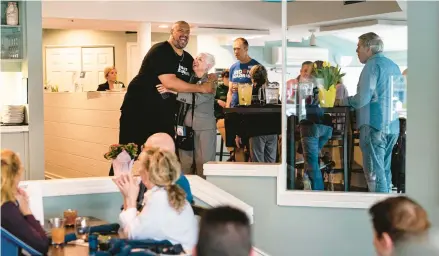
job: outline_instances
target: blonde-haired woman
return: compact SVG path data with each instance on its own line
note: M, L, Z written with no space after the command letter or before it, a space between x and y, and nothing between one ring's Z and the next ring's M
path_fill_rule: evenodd
M119 84L121 84L121 88L125 88L125 86L121 81L117 81L117 70L114 66L110 66L112 67L106 67L104 70L104 76L107 81L105 83L98 85L98 87L97 91L103 91L110 90L114 89L114 85L116 82Z
M119 216L122 228L129 239L139 239L168 240L174 244L181 244L187 253L195 246L197 240L198 224L191 206L187 200L185 193L176 183L181 173L181 167L175 153L155 148L145 148L139 157L139 171L141 181L148 189L144 196L143 208L137 216L136 200L139 190L139 183L130 175L123 175L114 179L124 198L124 209Z
M23 167L17 154L12 151L6 149L1 151L1 226L18 238L36 250L44 254L48 253L49 244L49 240L40 224L33 215L29 207L28 197L24 191L18 188L23 172Z

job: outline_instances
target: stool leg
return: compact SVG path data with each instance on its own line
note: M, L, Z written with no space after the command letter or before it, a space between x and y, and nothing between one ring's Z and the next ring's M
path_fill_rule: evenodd
M224 141L221 136L220 151L220 161L222 161L223 155Z

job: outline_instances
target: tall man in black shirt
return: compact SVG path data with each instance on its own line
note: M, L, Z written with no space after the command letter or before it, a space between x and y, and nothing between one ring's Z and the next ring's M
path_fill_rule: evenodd
M176 107L176 99L175 95L171 94L163 96L157 91L156 85L161 84L167 89L178 92L189 92L214 93L212 85L210 82L205 83L200 86L188 83L193 72L192 68L193 58L189 53L183 50L188 44L190 32L190 27L188 23L184 21L177 21L172 27L170 36L167 41L158 43L152 46L146 55L143 61L138 74L129 84L121 109L119 140L119 144L135 143L140 147L152 134L160 132L168 133L173 138L175 133L174 126ZM112 167L109 176L114 175Z

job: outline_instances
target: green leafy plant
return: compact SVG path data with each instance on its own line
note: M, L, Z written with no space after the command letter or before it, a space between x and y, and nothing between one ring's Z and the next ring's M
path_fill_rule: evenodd
M116 159L119 154L124 150L130 155L131 159L134 159L138 154L138 146L134 143L129 143L124 145L122 144L116 144L110 145L109 150L108 152L104 154L104 158L108 160L111 160Z
M320 67L315 64L314 65L314 75L318 80L319 78L323 80L323 85L325 90L329 90L330 86L334 85L335 86L340 81L342 77L344 77L346 73L341 73L341 69L338 65L334 67L328 62L322 62L324 63Z

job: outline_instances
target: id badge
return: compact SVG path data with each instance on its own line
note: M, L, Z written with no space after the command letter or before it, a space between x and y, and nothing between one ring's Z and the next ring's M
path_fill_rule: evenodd
M177 135L180 136L184 136L182 137L186 136L186 127L184 126L177 126Z

